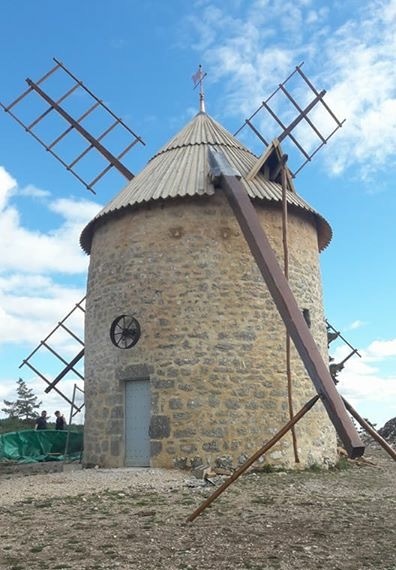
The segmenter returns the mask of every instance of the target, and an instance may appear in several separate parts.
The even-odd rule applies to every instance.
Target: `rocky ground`
[[[384,426],[378,430],[378,433],[384,438],[385,438],[388,443],[393,444],[394,447],[396,443],[396,417],[392,419],[391,419],[387,422],[386,422]]]
[[[274,570],[316,570],[320,569],[351,570],[396,570],[396,463],[380,449],[371,445],[365,456],[373,462],[327,472],[312,470],[303,472],[253,473],[243,476],[222,495],[192,524],[185,520],[213,490],[213,486],[198,486],[200,482],[187,477],[185,473],[154,470],[90,470],[28,475],[4,474],[0,476],[0,568],[10,570],[112,569],[221,570],[247,569]]]

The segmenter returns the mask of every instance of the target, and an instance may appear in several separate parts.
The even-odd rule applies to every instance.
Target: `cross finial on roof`
[[[200,100],[199,111],[203,113],[205,112],[204,92],[203,87],[203,79],[206,77],[207,73],[203,71],[202,66],[203,65],[199,64],[197,72],[192,76],[193,84],[194,82],[194,90],[199,84],[200,88]]]

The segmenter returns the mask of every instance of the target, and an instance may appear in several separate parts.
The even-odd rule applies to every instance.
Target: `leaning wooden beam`
[[[209,162],[212,177],[224,191],[237,219],[259,269],[265,281],[280,314],[309,375],[346,450],[351,458],[361,456],[364,452],[364,447],[339,395],[335,386],[328,367],[325,363],[305,321],[305,320],[267,238],[253,205],[245,189],[239,179],[240,175],[230,166],[226,158],[222,152],[209,149]]]
[[[187,521],[192,523],[199,514],[200,514],[241,475],[256,461],[282,438],[314,405],[318,400],[320,396],[316,395],[304,405],[299,412],[280,429],[274,437],[265,444],[248,459],[217,489],[188,517]]]
[[[73,370],[74,365],[84,356],[85,349],[82,349],[67,365],[53,381],[49,384],[45,390],[46,393],[49,393],[64,376],[71,370]],[[84,378],[81,374],[77,373],[83,381],[85,379]]]
[[[368,433],[373,437],[392,458],[396,461],[396,451],[388,443],[366,420],[361,417],[358,413],[343,396],[342,399],[346,408],[349,412],[365,430]]]

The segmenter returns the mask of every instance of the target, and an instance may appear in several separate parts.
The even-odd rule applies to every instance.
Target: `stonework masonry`
[[[193,467],[199,464],[236,466],[271,437],[288,419],[285,343],[285,328],[225,197],[218,190],[213,197],[177,198],[161,203],[155,202],[110,218],[96,228],[92,246],[87,289],[85,345],[85,391],[86,397],[85,462],[106,467],[116,467],[125,465],[125,381],[137,378],[149,378],[151,394],[150,438],[152,467]],[[327,360],[327,339],[324,320],[316,225],[313,213],[289,208],[289,277],[291,287],[301,308],[309,310],[312,334]],[[296,427],[300,458],[303,465],[330,463],[335,461],[335,432],[320,401]],[[114,318],[124,313],[133,314],[141,324],[142,335],[138,343],[130,350],[120,350],[110,342],[109,329]],[[281,208],[260,202],[255,204],[262,223],[281,264],[283,259]],[[316,393],[296,351],[292,346],[293,403],[295,412]],[[295,465],[291,437],[287,436],[265,456],[265,461],[291,467]]]

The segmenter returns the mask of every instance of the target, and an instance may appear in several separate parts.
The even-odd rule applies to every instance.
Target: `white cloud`
[[[328,77],[333,85],[328,94],[335,108],[342,109],[347,118],[347,122],[333,150],[335,160],[334,172],[342,172],[350,165],[355,163],[359,166],[362,177],[367,177],[372,168],[377,169],[383,167],[396,152],[395,134],[396,130],[396,40],[394,29],[396,21],[394,0],[389,0],[382,2],[370,2],[366,10],[357,18],[348,22],[338,30],[334,37],[326,43],[326,52],[335,54]]]
[[[309,10],[306,18],[306,22],[309,24],[316,24],[320,22],[325,20],[328,16],[329,10],[327,7],[323,7],[318,10],[312,10],[314,9]]]
[[[378,340],[374,341],[367,347],[366,351],[367,357],[373,360],[381,360],[388,357],[392,357],[396,356],[396,338],[391,340]]]
[[[339,382],[338,387],[341,394],[363,415],[362,410],[370,410],[368,419],[374,423],[382,425],[388,420],[396,416],[396,374],[389,375],[384,370],[390,358],[396,356],[396,339],[387,341],[374,341],[366,348],[359,351],[361,358],[355,355],[346,362],[344,370],[338,375]],[[351,352],[347,346],[343,345],[338,347],[332,354],[335,362],[339,362]]]
[[[4,167],[0,166],[0,212],[3,210],[7,203],[10,196],[12,190],[16,188],[17,184],[15,179],[8,173]]]
[[[68,274],[78,274],[87,269],[87,259],[79,249],[77,244],[81,225],[68,221],[60,226],[54,231],[50,233],[29,230],[21,225],[19,213],[15,208],[9,207],[0,215],[0,233],[2,237],[0,244],[0,263],[3,271],[20,271],[28,273],[54,272]]]
[[[85,225],[91,219],[98,213],[99,209],[97,204],[87,200],[63,199],[58,199],[49,204],[49,209],[63,217],[69,226],[76,224],[81,230]]]
[[[42,285],[41,291],[33,288],[27,295],[26,290],[9,290],[12,286],[23,280],[23,277],[13,275],[8,283],[6,279],[0,279],[0,338],[2,343],[16,343],[30,345],[39,343],[73,307],[84,295],[83,291],[75,287],[63,287],[49,279],[36,276],[27,280],[25,287],[30,283],[37,286],[41,281]]]
[[[345,330],[356,330],[361,328],[367,325],[368,324],[364,321],[358,320],[354,320],[350,325],[345,328]]]
[[[2,168],[0,172],[0,193],[3,197],[3,208],[0,214],[0,234],[2,238],[0,244],[0,263],[1,271],[40,274],[46,272],[64,274],[79,274],[86,271],[88,263],[88,258],[81,250],[79,246],[79,236],[85,224],[96,215],[100,208],[96,203],[85,200],[59,199],[52,202],[42,202],[42,207],[59,215],[63,218],[57,228],[47,233],[39,230],[31,230],[22,225],[19,212],[16,207],[9,203],[10,192],[16,185],[15,180]],[[30,196],[47,196],[46,192],[41,192],[36,189],[28,192]]]
[[[27,196],[37,198],[46,198],[51,196],[51,192],[41,189],[37,188],[33,185],[30,184],[23,188],[18,188],[18,195],[21,196]]]
[[[223,111],[234,116],[250,116],[257,107],[289,74],[300,61],[305,60],[305,71],[319,90],[327,86],[326,101],[340,119],[347,118],[347,122],[328,145],[331,149],[322,155],[330,172],[338,175],[353,166],[359,177],[366,180],[375,172],[389,166],[396,153],[396,36],[394,32],[396,21],[396,0],[371,0],[364,3],[336,4],[331,11],[327,8],[315,9],[314,3],[304,0],[287,1],[275,0],[256,0],[250,4],[243,17],[233,17],[231,11],[219,13],[220,8],[212,4],[201,10],[200,18],[194,20],[196,34],[201,38],[198,46],[210,71],[209,76],[212,81],[222,81],[226,92]],[[268,124],[269,114],[263,113],[262,126]],[[343,21],[335,26],[333,21]]]
[[[50,290],[54,284],[52,280],[48,276],[36,275],[13,274],[6,277],[0,275],[0,292],[13,292],[17,291],[23,294],[29,294],[34,295],[46,289]]]
[[[83,227],[99,211],[99,205],[87,200],[61,199],[48,201],[48,192],[29,186],[20,190],[15,180],[4,168],[0,166],[0,192],[2,209],[0,213],[0,302],[0,338],[2,343],[15,343],[30,346],[39,343],[85,294],[83,287],[76,284],[86,272],[89,258],[79,248],[79,235]],[[56,227],[50,231],[33,230],[23,226],[19,212],[11,201],[17,198],[21,200],[40,199],[40,207],[46,209],[49,215],[53,216]],[[55,340],[58,346],[62,345],[70,352],[68,345],[70,338]],[[71,274],[74,279],[74,285],[68,285],[64,278]],[[82,330],[81,323],[78,330]]]

